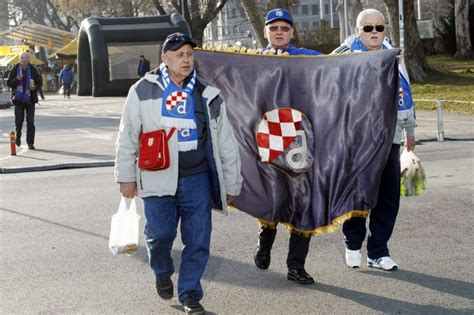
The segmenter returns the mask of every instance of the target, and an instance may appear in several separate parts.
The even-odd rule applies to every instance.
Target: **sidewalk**
[[[1,133],[0,144],[0,173],[10,173],[84,167],[113,166],[116,136],[124,98],[110,98],[74,97],[71,102],[67,103],[59,97],[48,97],[44,105],[36,107],[36,144],[37,150],[28,150],[24,143],[21,148],[17,148],[17,156],[10,156],[10,146],[8,134],[13,128],[13,108],[0,110]],[[474,141],[474,116],[465,114],[443,113],[444,135],[446,141],[461,140]],[[437,140],[437,112],[418,111],[417,116],[416,138],[420,143]],[[92,113],[85,111],[90,108],[95,108],[98,112]],[[26,125],[23,131],[26,136]]]

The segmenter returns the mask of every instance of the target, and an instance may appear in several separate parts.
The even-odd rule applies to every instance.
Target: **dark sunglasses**
[[[368,33],[372,32],[374,28],[378,32],[384,32],[385,28],[385,26],[383,25],[373,25],[367,24],[369,25],[364,25],[362,28],[364,32]]]
[[[268,27],[271,33],[272,32],[277,32],[279,30],[283,32],[289,32],[291,28],[290,26],[270,26]]]

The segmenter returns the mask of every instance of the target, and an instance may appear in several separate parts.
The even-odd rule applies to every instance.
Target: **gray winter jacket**
[[[168,134],[170,130],[161,125],[161,115],[162,97],[164,89],[159,80],[159,73],[148,73],[130,88],[124,107],[116,146],[115,177],[117,182],[137,182],[141,197],[175,195],[177,189],[178,175],[178,147],[177,132],[174,133],[169,142],[171,166],[167,169],[156,171],[143,171],[139,169],[136,162],[139,146],[139,134],[142,129],[144,133],[165,128]],[[236,140],[227,118],[225,104],[218,89],[209,86],[198,77],[195,87],[201,92],[204,104],[208,129],[208,135],[206,145],[214,208],[227,212],[226,195],[239,196],[243,180],[241,173],[240,157]]]

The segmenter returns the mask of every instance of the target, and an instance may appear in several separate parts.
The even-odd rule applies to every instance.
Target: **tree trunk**
[[[430,0],[430,6],[433,12],[434,36],[434,47],[435,53],[446,54],[454,54],[456,45],[455,27],[454,16],[454,0]]]
[[[241,4],[245,11],[248,18],[253,31],[256,35],[257,45],[263,48],[266,44],[266,40],[264,36],[264,20],[261,14],[256,1],[254,0],[241,0]]]
[[[472,50],[472,46],[470,38],[469,15],[469,0],[455,0],[455,18],[456,40],[456,51],[455,58],[469,58],[473,56]]]
[[[341,43],[346,39],[344,38],[353,34],[356,26],[356,20],[358,15],[362,10],[362,5],[360,0],[346,0],[347,2],[346,6],[347,12],[347,23],[348,27],[346,35],[344,30],[345,26],[344,4],[344,0],[338,0],[338,3],[336,9],[339,18],[340,32],[340,39]]]
[[[358,14],[362,11],[362,7],[361,0],[346,0],[348,4],[348,22],[350,33],[350,34],[354,34],[355,27],[357,26],[356,23],[357,18]]]
[[[428,70],[428,66],[417,26],[414,5],[415,5],[414,0],[403,0],[404,12],[404,16],[405,24],[404,22],[405,57],[407,69],[411,80],[415,82],[422,82],[426,77],[426,71]]]
[[[394,47],[400,47],[400,43],[399,20],[399,12],[398,1],[394,0],[384,0],[384,6],[386,10],[388,18],[389,27],[390,33],[390,38]]]

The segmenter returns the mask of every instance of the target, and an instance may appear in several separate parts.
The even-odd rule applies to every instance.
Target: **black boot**
[[[276,234],[276,229],[269,228],[261,226],[259,232],[259,236],[258,247],[255,253],[254,260],[257,267],[264,270],[269,268],[270,263],[271,259],[271,250]]]
[[[307,254],[309,249],[310,237],[304,237],[297,234],[292,233],[290,236],[289,245],[289,249],[287,261],[288,272],[287,279],[291,281],[294,281],[299,284],[310,284],[314,283],[314,279],[305,271],[304,267]]]

